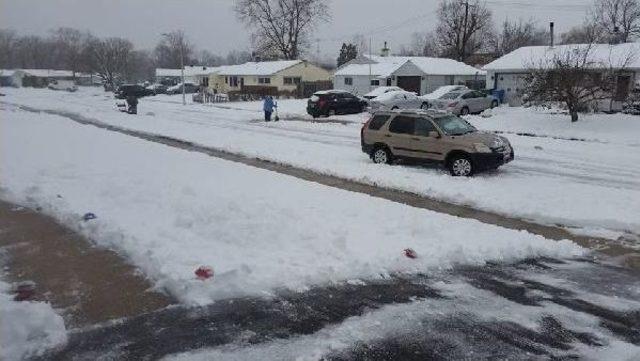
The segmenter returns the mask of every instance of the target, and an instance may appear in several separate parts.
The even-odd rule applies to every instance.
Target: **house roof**
[[[434,75],[474,75],[478,74],[483,75],[483,71],[463,63],[451,59],[426,57],[410,57],[392,56],[388,57],[374,56],[363,56],[372,62],[371,67],[371,74],[378,77],[387,77],[409,62],[413,63],[417,67],[425,74]],[[334,75],[350,75],[354,76],[361,75],[369,75],[369,63],[351,63],[340,68]]]
[[[267,76],[272,75],[303,62],[302,60],[284,60],[282,61],[247,62],[243,64],[226,66],[223,67],[217,74],[224,75]]]
[[[214,73],[218,71],[224,67],[210,67],[199,65],[195,66],[185,66],[184,71],[184,76],[205,76]],[[156,68],[156,77],[177,77],[181,76],[181,69]]]
[[[573,52],[587,53],[588,61],[593,68],[603,67],[626,68],[640,68],[640,44],[636,43],[625,43],[616,45],[602,44],[570,44],[551,47],[547,46],[536,46],[522,47],[511,52],[490,63],[483,67],[484,70],[499,71],[523,71],[527,69],[544,67],[547,64],[554,58],[560,56],[565,56]]]
[[[17,69],[14,71],[20,71],[29,76],[38,77],[73,77],[73,72],[69,70],[64,70],[42,69]]]
[[[6,76],[8,77],[12,76],[15,72],[15,70],[4,69],[0,69],[0,76]]]

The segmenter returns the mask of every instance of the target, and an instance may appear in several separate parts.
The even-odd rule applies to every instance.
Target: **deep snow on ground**
[[[66,342],[67,337],[63,319],[56,313],[49,304],[42,302],[33,302],[27,301],[19,302],[13,301],[13,297],[8,294],[11,288],[9,284],[0,281],[0,359],[7,361],[21,360],[25,358],[41,354],[50,348],[62,345]]]
[[[0,115],[0,181],[3,197],[13,202],[39,207],[66,225],[83,233],[100,245],[113,248],[125,255],[147,275],[182,301],[200,303],[242,294],[267,294],[279,287],[302,289],[311,284],[362,278],[376,278],[399,272],[422,272],[455,264],[483,264],[486,260],[507,261],[532,256],[565,257],[583,253],[583,249],[568,241],[556,242],[534,235],[415,208],[360,194],[340,190],[259,169],[153,143],[90,126],[83,126],[62,117],[28,112],[4,105]],[[194,270],[201,265],[211,265],[215,271],[215,279],[204,282],[195,279]],[[412,247],[420,256],[415,261],[405,258],[403,249]],[[96,213],[97,219],[84,222],[81,216],[86,212]]]
[[[260,158],[273,160],[329,174],[388,187],[406,190],[453,202],[539,222],[573,227],[576,232],[616,237],[626,232],[640,234],[640,163],[640,153],[633,140],[639,132],[636,117],[624,115],[592,115],[583,117],[584,123],[571,124],[566,117],[534,109],[500,108],[492,118],[468,117],[478,127],[492,130],[537,132],[541,135],[559,134],[563,137],[587,138],[594,141],[573,141],[543,137],[530,137],[507,135],[516,150],[516,160],[496,172],[486,173],[470,179],[453,178],[441,169],[416,166],[386,166],[372,164],[360,150],[359,130],[367,114],[341,116],[340,119],[352,122],[345,125],[292,121],[266,124],[261,122],[260,103],[226,103],[215,105],[190,104],[185,107],[179,104],[178,97],[164,96],[142,99],[138,117],[116,112],[113,97],[97,89],[84,89],[74,94],[31,89],[6,89],[7,96],[1,101],[18,103],[44,109],[55,109],[80,115],[103,122],[129,128],[167,135]],[[312,120],[304,112],[304,100],[281,100],[280,105],[282,114],[299,114],[291,118]],[[529,125],[529,118],[538,120]]]

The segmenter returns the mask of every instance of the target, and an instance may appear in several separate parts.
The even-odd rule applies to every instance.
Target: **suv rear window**
[[[404,134],[414,134],[415,124],[415,118],[404,116],[396,116],[392,121],[389,127],[389,131],[393,133]]]
[[[368,129],[373,130],[378,130],[386,123],[390,116],[388,115],[375,115],[371,121],[370,121]]]

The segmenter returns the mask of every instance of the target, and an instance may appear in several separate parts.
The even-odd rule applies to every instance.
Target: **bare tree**
[[[85,53],[85,47],[88,46],[88,42],[91,37],[90,33],[83,33],[80,31],[72,28],[62,27],[51,31],[53,39],[51,40],[56,44],[56,48],[59,58],[58,62],[62,65],[61,69],[71,70],[74,77],[76,72],[87,70],[87,60],[83,56]]]
[[[440,47],[443,56],[450,57],[463,62],[470,55],[478,51],[488,47],[492,40],[494,35],[492,27],[492,13],[478,0],[470,0],[462,2],[457,0],[442,0],[439,5],[438,10],[438,24],[436,30],[438,46]]]
[[[602,60],[602,49],[597,50],[601,56],[595,57],[592,45],[581,45],[571,48],[559,48],[539,63],[530,65],[527,90],[528,100],[542,102],[564,102],[570,114],[572,123],[578,121],[578,113],[587,110],[590,103],[599,100],[612,98],[616,89],[617,76],[625,73],[625,69],[635,54],[627,54],[622,57],[618,53],[616,58],[610,53],[607,61]]]
[[[230,65],[241,64],[252,60],[252,55],[248,51],[244,51],[232,50],[227,55],[225,61],[226,64]]]
[[[157,66],[163,68],[180,68],[182,55],[184,58],[184,65],[194,65],[194,55],[195,49],[182,30],[176,30],[169,33],[165,34],[157,45],[154,50],[154,55]]]
[[[519,19],[513,22],[506,20],[503,22],[501,31],[496,37],[495,51],[499,55],[503,55],[511,52],[521,47],[528,46],[543,45],[548,44],[548,33],[546,30],[537,28],[533,20],[525,21]]]
[[[133,44],[128,40],[121,38],[94,39],[91,40],[87,49],[90,61],[90,66],[92,70],[98,74],[105,84],[105,86],[112,88],[119,83],[124,81],[131,72],[133,49]]]
[[[329,19],[329,9],[326,0],[237,0],[235,7],[236,14],[244,22],[254,28],[253,41],[258,53],[264,54],[269,57],[276,54],[285,59],[298,59],[302,52],[308,45],[308,34],[318,23]]]
[[[14,62],[15,54],[17,43],[18,38],[14,30],[6,29],[0,29],[0,68],[5,69],[14,67]]]
[[[436,41],[436,37],[433,32],[419,33],[421,32],[414,32],[411,37],[411,41],[408,45],[402,46],[400,51],[400,55],[409,56],[420,56],[435,57],[439,56],[438,46]]]
[[[591,11],[591,15],[593,22],[603,29],[604,32],[617,39],[614,39],[615,42],[627,42],[640,35],[640,5],[637,0],[596,0]]]
[[[584,24],[571,28],[570,30],[562,34],[561,35],[561,44],[593,44],[598,43],[602,41],[602,29],[597,25],[591,22],[585,22]]]

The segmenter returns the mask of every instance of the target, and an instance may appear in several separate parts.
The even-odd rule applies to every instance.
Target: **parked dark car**
[[[114,94],[117,99],[125,99],[130,96],[134,96],[138,98],[155,95],[153,91],[148,89],[141,85],[135,84],[126,84],[117,88]]]
[[[346,91],[334,90],[330,90],[326,91],[321,91],[314,93],[312,97],[309,99],[306,112],[315,118],[322,116],[328,116],[336,114],[353,114],[363,112],[367,106],[366,100],[358,97]]]

